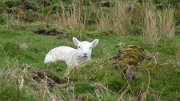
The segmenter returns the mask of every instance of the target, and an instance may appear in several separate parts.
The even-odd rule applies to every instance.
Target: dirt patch
[[[33,86],[37,89],[43,87],[41,86],[45,86],[49,88],[58,87],[59,87],[63,90],[67,89],[66,90],[68,91],[70,86],[68,82],[68,78],[64,77],[60,77],[55,75],[48,71],[37,70],[33,69],[30,65],[26,64],[23,64],[22,69],[23,67],[22,73],[24,74],[28,74],[30,79],[36,82],[38,85]],[[72,79],[69,79],[69,81],[72,81]],[[22,76],[23,78],[23,75]]]
[[[65,32],[59,31],[56,29],[49,29],[51,30],[43,29],[38,29],[37,31],[33,31],[36,33],[42,35],[47,35],[54,36],[58,36],[58,38],[62,38],[67,39],[68,38],[67,34],[63,33]]]
[[[40,82],[43,80],[47,80],[48,84],[49,87],[53,87],[57,84],[62,84],[67,83],[67,80],[59,77],[57,76],[52,75],[52,74],[41,71],[32,71],[32,77],[35,81]]]

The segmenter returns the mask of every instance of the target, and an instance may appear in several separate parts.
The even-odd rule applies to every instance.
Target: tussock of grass
[[[157,24],[156,19],[157,21],[157,16],[154,9],[152,8],[150,9],[146,9],[145,14],[144,22],[145,28],[144,27],[145,30],[142,36],[143,43],[156,44],[157,43],[159,39],[158,34]]]
[[[174,11],[174,9],[167,9],[163,10],[161,15],[160,16],[160,25],[159,23],[160,29],[159,27],[160,30],[160,34],[161,32],[162,36],[168,39],[171,39],[174,35],[175,29],[175,25],[173,17]]]

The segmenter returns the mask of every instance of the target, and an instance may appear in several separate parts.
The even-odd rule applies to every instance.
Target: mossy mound
[[[139,48],[136,46],[131,45],[126,48],[123,48],[119,49],[118,55],[117,53],[113,58],[112,56],[111,60],[112,64],[116,66],[116,67],[120,67],[123,71],[125,74],[127,79],[131,80],[136,78],[137,71],[138,72],[142,71],[138,69],[143,66],[141,65],[144,65],[148,67],[156,67],[157,63],[158,65],[155,54],[150,52],[145,52],[143,48]]]
[[[143,49],[141,48],[139,48],[135,46],[129,46],[128,48],[124,48],[120,49],[119,50],[118,54],[113,57],[112,60],[113,64],[115,64],[122,67],[126,67],[127,66],[125,65],[130,65],[131,67],[135,67],[143,61],[146,57],[146,55]],[[128,68],[124,68],[126,69]]]

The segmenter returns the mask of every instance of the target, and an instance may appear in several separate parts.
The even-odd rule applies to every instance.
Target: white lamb
[[[77,39],[78,38],[73,37],[73,41],[74,43],[78,48],[79,49],[75,49],[71,47],[65,46],[60,46],[55,48],[48,52],[48,54],[46,55],[44,63],[54,62],[59,61],[64,61],[67,65],[69,67],[74,67],[78,66],[84,62],[86,61],[90,61],[91,60],[91,56],[92,48],[93,48],[99,43],[99,39],[95,39],[94,41],[90,42],[86,41],[82,41],[82,42]]]

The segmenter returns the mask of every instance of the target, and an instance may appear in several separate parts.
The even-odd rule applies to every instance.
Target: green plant
[[[2,15],[0,15],[0,25],[4,25],[6,22],[6,20],[4,16]]]

